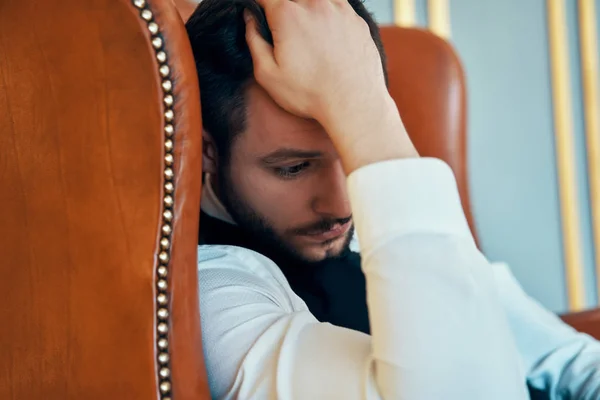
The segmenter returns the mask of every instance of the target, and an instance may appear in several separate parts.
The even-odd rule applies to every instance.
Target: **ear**
[[[203,156],[202,163],[203,173],[216,174],[218,162],[217,151],[215,143],[211,135],[207,131],[203,130],[202,134],[203,142]]]

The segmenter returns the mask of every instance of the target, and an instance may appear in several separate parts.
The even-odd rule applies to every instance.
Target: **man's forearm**
[[[378,391],[384,399],[455,400],[527,399],[516,350],[496,294],[490,265],[476,247],[467,224],[451,169],[441,161],[423,158],[380,162],[360,168],[348,177],[348,189],[357,232],[361,247],[362,267],[365,274],[372,339],[372,355],[375,366]]]

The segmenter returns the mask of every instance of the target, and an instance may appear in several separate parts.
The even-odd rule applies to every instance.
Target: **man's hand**
[[[246,12],[246,37],[252,55],[255,79],[283,109],[301,117],[316,119],[327,131],[339,152],[347,174],[363,165],[388,159],[415,156],[416,152],[405,131],[394,103],[386,88],[380,55],[370,34],[367,23],[356,13],[346,0],[257,0],[264,10],[273,36],[273,46],[266,42],[257,31],[254,19]]]
[[[247,39],[252,55],[256,80],[280,106],[292,113],[302,117],[319,119],[328,105],[340,103],[369,92],[387,93],[380,56],[365,21],[357,15],[346,0],[257,0],[265,11],[274,42],[274,47],[264,41],[256,29],[254,20],[246,12],[247,24]]]

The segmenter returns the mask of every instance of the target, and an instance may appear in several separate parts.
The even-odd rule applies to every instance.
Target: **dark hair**
[[[214,141],[221,161],[227,163],[229,156],[229,149],[234,137],[245,129],[246,117],[245,96],[246,88],[253,79],[253,66],[251,57],[245,38],[245,24],[242,12],[246,9],[256,18],[258,28],[263,38],[272,44],[272,38],[263,9],[253,0],[202,0],[186,24],[187,33],[190,39],[200,85],[203,125]],[[387,82],[387,73],[385,63],[385,55],[378,27],[372,16],[367,10],[361,0],[348,0],[355,12],[367,22],[373,39],[380,53]]]

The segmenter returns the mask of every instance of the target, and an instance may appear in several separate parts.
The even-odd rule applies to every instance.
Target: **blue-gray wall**
[[[472,205],[484,253],[493,261],[506,261],[527,292],[554,311],[568,310],[565,282],[554,140],[546,8],[544,0],[450,0],[452,41],[463,62],[467,74],[469,109],[469,162]],[[567,0],[569,26],[575,138],[578,165],[580,222],[588,306],[596,305],[595,281],[589,196],[586,174],[586,158],[580,76],[576,0]],[[367,0],[367,5],[382,25],[393,21],[393,0]],[[426,0],[417,0],[417,20],[419,25],[426,26]],[[596,7],[600,14],[600,3]]]

